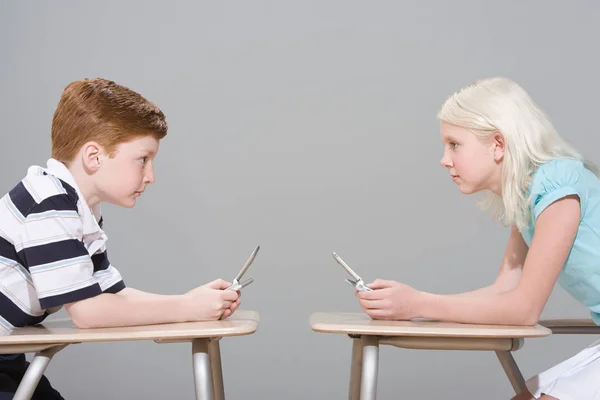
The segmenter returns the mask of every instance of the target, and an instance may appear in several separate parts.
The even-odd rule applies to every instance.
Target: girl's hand
[[[418,317],[418,300],[421,293],[410,286],[394,281],[377,279],[372,283],[368,285],[373,291],[356,292],[361,307],[372,319],[401,320],[406,320]]]

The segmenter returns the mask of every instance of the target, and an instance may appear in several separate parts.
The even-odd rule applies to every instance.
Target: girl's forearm
[[[455,295],[441,295],[421,292],[417,304],[417,317],[430,319],[463,323],[510,325],[534,325],[539,317],[539,312],[528,305],[529,301],[516,290],[496,293],[488,287],[477,291]]]

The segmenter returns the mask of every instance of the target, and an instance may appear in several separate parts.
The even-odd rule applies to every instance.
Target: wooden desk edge
[[[319,333],[341,334],[354,335],[374,336],[391,337],[419,337],[442,338],[463,338],[467,339],[472,338],[486,339],[484,338],[495,339],[500,338],[517,339],[540,338],[552,335],[551,330],[547,333],[531,334],[523,335],[525,334],[486,334],[470,333],[467,331],[463,333],[427,333],[404,331],[406,332],[384,332],[371,330],[349,329],[343,329],[321,328],[317,325],[312,327],[312,331]]]
[[[189,329],[170,332],[152,330],[143,331],[144,326],[136,327],[127,327],[128,331],[120,332],[116,327],[114,332],[97,329],[76,329],[72,332],[62,333],[48,333],[0,336],[0,346],[55,344],[70,344],[94,342],[137,341],[145,340],[183,342],[198,339],[243,336],[254,334],[258,330],[259,318],[257,311],[250,311],[248,319],[237,319],[241,326],[222,328],[210,328],[204,332],[198,328],[196,332],[190,333]],[[176,324],[164,324],[165,328]],[[154,329],[158,325],[152,325]]]
[[[169,341],[176,342],[189,342],[195,339],[204,339],[229,337],[246,336],[253,334],[257,331],[256,325],[254,328],[241,331],[229,332],[208,332],[195,335],[185,334],[161,335],[152,334],[151,332],[141,334],[131,335],[114,334],[108,335],[104,334],[82,333],[65,334],[16,336],[6,337],[3,339],[10,339],[0,341],[0,347],[21,344],[64,344],[87,343],[114,342],[122,342],[152,340],[157,342],[161,341],[165,342]]]
[[[329,313],[316,313],[310,316],[309,322],[313,331],[320,333],[359,335],[382,336],[390,337],[399,336],[406,337],[411,336],[415,337],[450,338],[507,338],[518,339],[546,337],[552,335],[552,330],[539,324],[532,326],[523,326],[523,330],[519,331],[517,327],[508,327],[498,326],[498,330],[503,331],[502,333],[495,333],[487,324],[487,328],[477,328],[477,325],[471,325],[470,323],[468,328],[460,328],[459,324],[457,328],[446,328],[442,329],[438,332],[418,332],[418,329],[435,329],[435,327],[427,328],[422,327],[418,328],[386,326],[365,326],[361,327],[350,323],[346,324],[337,322],[324,322],[319,320],[319,317]],[[516,332],[509,332],[513,328]]]

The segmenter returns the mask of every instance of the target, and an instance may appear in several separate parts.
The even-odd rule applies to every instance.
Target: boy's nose
[[[154,170],[152,165],[150,164],[147,169],[146,173],[145,180],[148,184],[153,183],[154,183],[155,179]]]

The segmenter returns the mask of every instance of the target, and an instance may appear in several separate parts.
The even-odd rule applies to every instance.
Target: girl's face
[[[453,180],[458,186],[460,191],[465,194],[471,194],[483,190],[490,190],[501,197],[501,167],[504,154],[504,139],[499,132],[495,133],[484,142],[467,129],[441,121],[441,136],[444,147],[443,157],[440,161],[441,165],[448,169]]]

